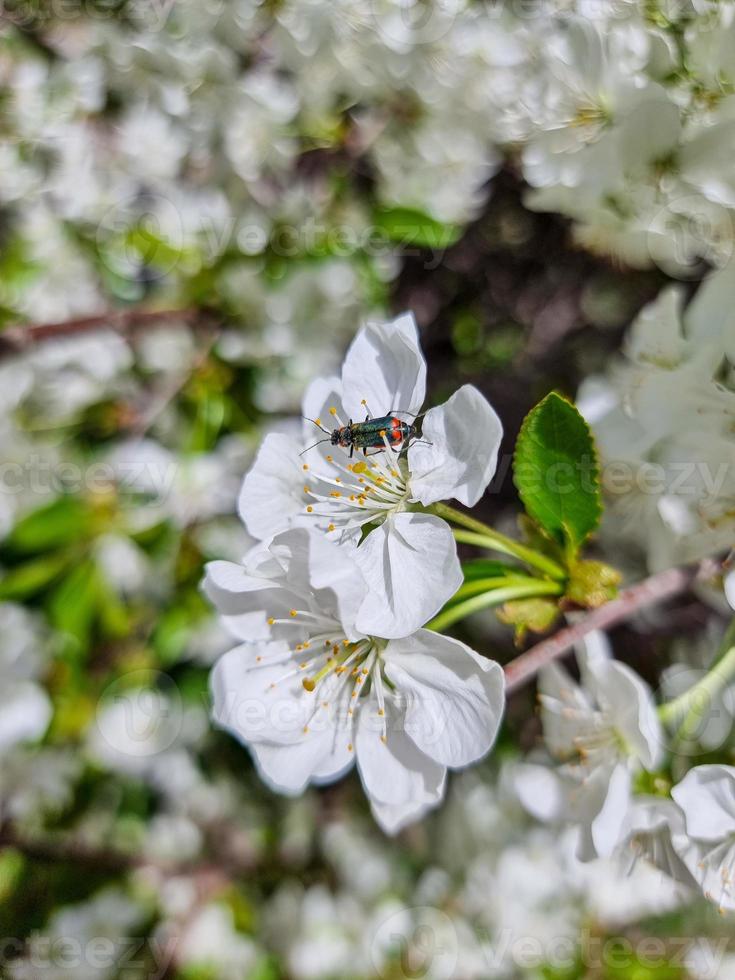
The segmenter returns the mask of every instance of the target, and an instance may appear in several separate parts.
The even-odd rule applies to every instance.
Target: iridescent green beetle
[[[366,419],[362,422],[354,422],[350,419],[348,424],[335,428],[331,432],[322,425],[320,419],[309,419],[330,438],[321,440],[304,450],[300,455],[322,443],[329,441],[332,445],[350,449],[350,458],[352,458],[355,448],[362,450],[364,455],[368,455],[368,449],[384,451],[387,443],[399,451],[417,436],[417,427],[412,423],[407,422],[392,414],[373,419],[368,409]],[[335,410],[330,409],[331,414],[336,414]]]

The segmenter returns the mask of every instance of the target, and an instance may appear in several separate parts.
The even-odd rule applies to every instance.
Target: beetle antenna
[[[403,410],[391,410],[390,414],[406,414],[412,417],[414,420],[422,417],[427,413],[422,413],[416,414]]]
[[[320,430],[326,434],[332,436],[328,429],[324,428],[320,421],[312,419],[307,417],[303,417],[304,421],[308,421],[317,426]]]
[[[318,445],[327,442],[331,442],[331,438],[320,440],[308,447],[298,454],[301,456],[306,452],[314,448]]]

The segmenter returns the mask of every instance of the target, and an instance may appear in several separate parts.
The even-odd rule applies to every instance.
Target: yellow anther
[[[291,617],[295,617],[297,614],[297,610],[293,609],[290,610],[290,615]]]
[[[308,485],[304,485],[303,490],[304,493],[308,495],[310,494],[310,488]]]
[[[308,726],[304,726],[303,731],[304,734],[307,734],[309,730]]]
[[[381,734],[380,739],[383,744],[387,744],[387,740],[385,736]]]
[[[365,667],[363,667],[362,672],[363,675],[367,675],[369,672],[367,668]]]
[[[313,507],[312,505],[308,505],[306,509],[307,513],[312,513],[313,511]]]
[[[377,713],[378,713],[378,716],[382,717],[386,714],[385,713],[384,709],[380,708]]]
[[[351,752],[353,751],[353,747],[352,743],[349,743],[347,747],[349,749],[347,750]]]
[[[341,478],[337,477],[335,479],[335,483],[340,484],[342,483]]]
[[[343,646],[347,647],[348,646],[350,641],[346,639],[343,639],[342,642]]]
[[[354,494],[350,494],[349,499],[352,503],[353,502],[357,499],[356,498]]]
[[[268,625],[274,625],[275,621],[276,620],[272,617],[269,617],[267,621]]]
[[[309,465],[305,463],[305,464],[302,465],[302,469],[305,471],[309,470]]]
[[[379,432],[379,433],[381,437],[382,438],[386,437],[387,434],[387,430],[385,429],[381,429]]]
[[[331,532],[335,530],[335,525],[333,524],[329,524],[327,528],[327,532]]]
[[[262,657],[261,655],[257,655],[256,658],[256,662],[260,662],[262,661]]]
[[[341,497],[341,493],[337,491],[333,491],[329,493],[332,498],[339,498]]]
[[[336,408],[333,406],[329,408],[329,412],[332,416],[336,416],[337,412]]]
[[[313,692],[315,688],[315,682],[310,678],[306,677],[302,679],[302,685],[305,690],[309,692]]]
[[[315,422],[317,426],[321,426],[321,418],[319,417],[318,416],[315,420]]]
[[[363,472],[367,469],[367,465],[364,461],[360,461],[352,465],[352,471],[359,474]]]
[[[366,399],[362,399],[361,402],[362,405],[365,406],[367,405]]]
[[[332,462],[333,461],[333,457],[331,455],[327,455],[326,458],[326,459],[328,462]]]

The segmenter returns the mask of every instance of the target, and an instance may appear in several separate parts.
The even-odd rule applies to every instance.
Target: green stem
[[[526,584],[517,584],[484,592],[480,595],[474,596],[456,604],[438,614],[426,627],[436,631],[445,629],[460,620],[480,610],[501,604],[505,602],[517,599],[549,595],[561,595],[564,591],[560,583],[529,579]]]
[[[470,535],[463,531],[455,531],[454,535],[457,541],[473,544],[515,557],[526,564],[542,572],[549,577],[559,581],[566,579],[566,572],[559,564],[546,556],[504,535],[485,524],[443,503],[436,503],[427,508],[428,511],[450,522],[468,529],[472,534]]]
[[[675,699],[659,707],[659,716],[665,724],[680,725],[679,738],[695,738],[698,725],[711,708],[714,699],[735,677],[735,646],[731,646],[715,663],[706,675],[688,690]]]
[[[530,577],[526,575],[511,574],[495,576],[466,581],[459,589],[452,598],[454,602],[493,590],[497,588],[532,584],[536,587],[539,583],[539,579]]]

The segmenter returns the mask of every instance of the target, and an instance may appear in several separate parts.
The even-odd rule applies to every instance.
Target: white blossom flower
[[[406,454],[399,430],[385,431],[383,451],[356,460],[338,445],[299,457],[300,445],[284,435],[268,435],[245,481],[240,498],[240,513],[250,533],[262,541],[294,524],[315,526],[351,548],[370,587],[363,622],[370,616],[381,637],[396,637],[409,634],[429,620],[461,585],[462,577],[452,533],[446,522],[422,509],[449,497],[474,507],[495,472],[502,431],[498,417],[482,395],[472,386],[464,385],[444,405],[428,410],[423,419],[421,440],[411,443]],[[366,406],[375,418],[395,414],[409,423],[422,407],[425,397],[426,369],[413,316],[408,313],[391,322],[366,326],[358,333],[345,358],[341,379],[319,379],[310,386],[304,401],[304,416],[319,422],[332,420],[338,426],[365,419]],[[307,422],[307,438],[313,443],[313,426]]]
[[[39,739],[46,731],[52,715],[52,704],[46,691],[35,681],[43,666],[42,652],[46,642],[42,632],[35,620],[23,607],[14,603],[0,603],[0,674],[4,680],[0,694],[0,751],[6,751],[17,743]]]
[[[684,833],[684,823],[682,813],[673,801],[667,798],[650,796],[637,796],[632,803],[628,813],[624,835],[629,853],[629,858],[632,866],[636,864],[639,858],[643,858],[665,873],[671,879],[691,888],[695,885],[695,881],[679,854],[674,841],[679,841]]]
[[[131,937],[139,933],[151,911],[128,895],[121,888],[112,886],[95,894],[85,901],[55,909],[42,930],[34,932],[30,938],[28,952],[10,963],[8,976],[15,980],[104,980],[118,975],[130,956]]]
[[[650,771],[659,767],[663,753],[663,739],[650,689],[628,666],[612,659],[605,634],[592,633],[577,653],[583,684],[577,685],[561,666],[553,664],[543,670],[538,681],[545,741],[551,755],[562,763],[559,774],[567,790],[566,801],[569,817],[580,826],[579,856],[582,860],[609,856],[621,840],[630,801],[632,774],[640,767]]]
[[[215,719],[249,746],[263,779],[278,791],[296,796],[309,784],[336,780],[356,763],[377,822],[390,834],[418,817],[442,799],[447,768],[463,767],[481,758],[492,747],[503,711],[503,673],[498,664],[483,658],[460,642],[422,629],[397,641],[363,631],[359,625],[367,585],[350,553],[316,532],[296,528],[275,537],[268,548],[258,546],[245,557],[243,565],[218,561],[208,564],[205,588],[235,635],[247,641],[269,626],[271,636],[235,647],[216,664],[212,677]]]
[[[237,930],[232,909],[221,903],[210,903],[199,911],[195,910],[192,920],[186,930],[179,947],[179,959],[181,964],[195,971],[198,967],[206,973],[213,970],[221,980],[236,980],[255,971],[260,953],[254,941]]]
[[[735,910],[735,767],[718,764],[696,766],[672,789],[672,797],[683,813],[686,835],[674,836],[674,846],[693,877],[709,900],[730,911]]]

